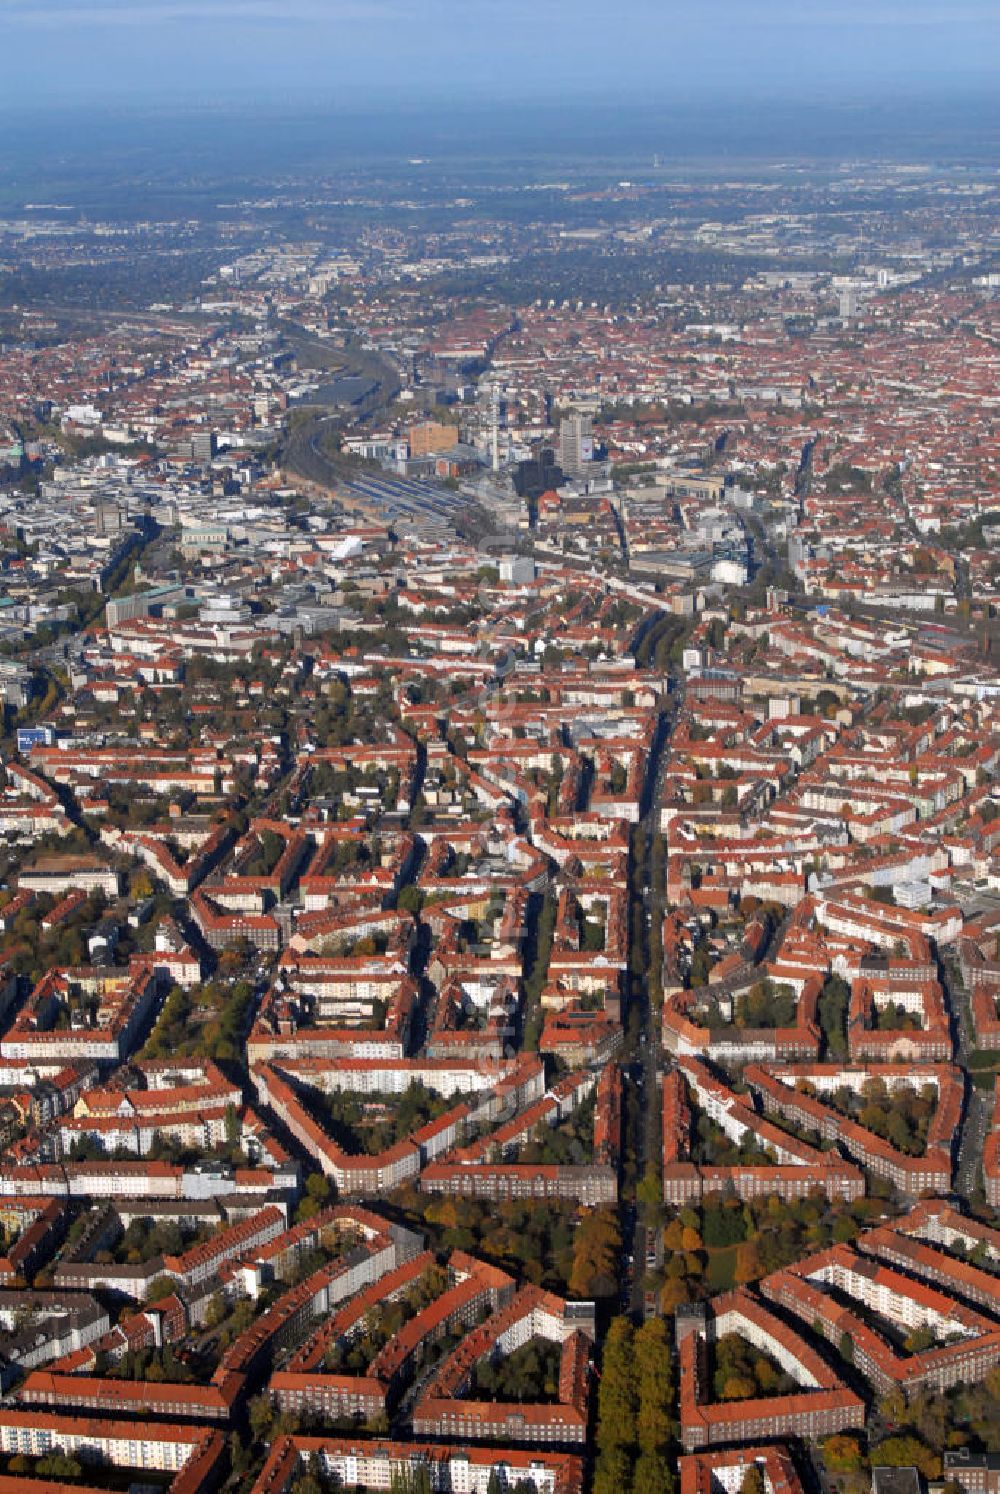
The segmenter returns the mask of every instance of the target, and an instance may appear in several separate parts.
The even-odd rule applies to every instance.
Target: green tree
[[[903,1434],[890,1437],[871,1450],[870,1459],[872,1467],[884,1466],[897,1467],[914,1466],[929,1480],[941,1477],[941,1458],[914,1435]]]
[[[423,892],[412,883],[400,889],[397,900],[398,910],[415,915],[419,913],[423,902]]]
[[[601,1456],[614,1451],[631,1447],[636,1443],[637,1428],[638,1390],[634,1351],[634,1332],[627,1318],[619,1317],[613,1319],[606,1338],[598,1400],[598,1416],[595,1443]]]
[[[646,1322],[634,1336],[634,1350],[638,1403],[636,1422],[638,1446],[643,1454],[656,1454],[666,1451],[672,1432],[671,1412],[673,1385],[670,1339],[666,1325],[662,1319],[654,1318]]]
[[[239,1143],[241,1136],[241,1122],[239,1112],[236,1106],[232,1104],[227,1104],[224,1119],[226,1142],[233,1147]]]
[[[251,1434],[254,1442],[259,1445],[266,1443],[271,1432],[273,1421],[273,1411],[269,1400],[266,1394],[260,1394],[250,1400],[248,1407],[248,1417]]]
[[[291,1494],[323,1494],[323,1486],[314,1473],[307,1472],[298,1476],[291,1485]]]
[[[636,1197],[639,1202],[645,1205],[657,1205],[661,1200],[663,1195],[661,1182],[654,1168],[650,1166],[637,1186]]]
[[[36,1475],[58,1479],[65,1479],[72,1480],[80,1478],[83,1470],[82,1465],[78,1460],[60,1453],[53,1453],[39,1459],[35,1467]]]
[[[632,1494],[632,1462],[627,1452],[623,1448],[617,1447],[606,1453],[600,1454],[596,1465],[593,1484],[593,1494]]]
[[[673,1473],[666,1457],[659,1453],[643,1452],[636,1461],[634,1472],[633,1494],[670,1494],[674,1487]]]
[[[228,1308],[222,1292],[216,1292],[210,1299],[205,1312],[205,1322],[207,1327],[211,1329],[218,1328],[228,1315]]]
[[[159,1301],[173,1294],[176,1290],[177,1282],[170,1277],[164,1275],[156,1278],[151,1282],[146,1295],[146,1300],[151,1303]]]

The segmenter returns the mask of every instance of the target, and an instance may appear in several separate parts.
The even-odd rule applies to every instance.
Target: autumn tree
[[[616,1216],[610,1209],[598,1208],[585,1213],[576,1231],[573,1244],[573,1261],[568,1283],[570,1295],[583,1299],[610,1295],[615,1291],[617,1263],[621,1240]]]
[[[753,1280],[762,1274],[757,1248],[751,1240],[737,1246],[734,1273],[734,1279],[737,1284],[742,1284]]]
[[[860,1444],[854,1436],[843,1433],[828,1436],[822,1444],[824,1462],[829,1470],[836,1473],[846,1473],[857,1472],[863,1467],[864,1459]]]

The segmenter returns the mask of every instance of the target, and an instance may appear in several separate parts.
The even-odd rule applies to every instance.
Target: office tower
[[[577,414],[572,414],[561,421],[559,433],[559,464],[565,477],[579,477],[585,475],[586,467],[593,459],[594,445],[590,418]]]

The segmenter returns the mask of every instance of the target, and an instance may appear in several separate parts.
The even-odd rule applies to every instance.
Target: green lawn
[[[737,1245],[711,1249],[707,1252],[706,1281],[713,1292],[729,1291],[734,1285],[734,1274],[736,1261]]]

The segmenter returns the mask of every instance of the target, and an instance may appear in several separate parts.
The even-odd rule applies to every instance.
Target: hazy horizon
[[[819,103],[911,95],[942,97],[996,86],[1000,56],[1000,9],[993,0],[835,0],[817,7],[795,0],[701,0],[696,5],[667,0],[627,0],[612,9],[593,0],[170,0],[0,0],[0,34],[11,66],[5,78],[5,105],[30,110],[85,103],[107,106],[210,105],[219,100],[345,109],[478,104],[484,107],[529,99],[552,104],[584,98],[652,102],[794,97]]]
[[[137,107],[120,104],[97,111],[81,103],[38,110],[0,105],[0,127],[7,157],[0,161],[0,184],[85,180],[98,168],[111,180],[156,171],[173,180],[186,175],[202,180],[265,180],[292,172],[303,177],[347,169],[411,168],[426,178],[471,166],[506,179],[542,180],[563,168],[575,175],[616,171],[647,173],[656,162],[663,173],[723,165],[822,163],[833,169],[874,162],[991,168],[1000,160],[1000,94],[853,99],[806,105],[797,99],[733,98],[718,103],[632,100],[625,108],[601,100],[525,101],[516,107],[500,103],[337,107],[319,101],[219,100],[212,106],[182,101]]]

